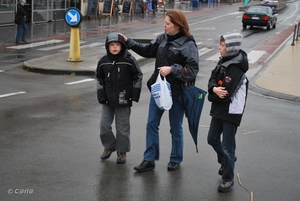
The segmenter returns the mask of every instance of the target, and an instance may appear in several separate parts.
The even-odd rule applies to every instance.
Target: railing
[[[291,45],[294,46],[295,45],[295,41],[298,41],[299,33],[300,26],[300,22],[297,23],[299,24],[296,24],[294,29],[293,40]]]

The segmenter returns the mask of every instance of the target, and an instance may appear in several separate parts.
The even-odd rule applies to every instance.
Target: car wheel
[[[270,30],[271,27],[269,23],[267,26],[268,31],[269,30]]]
[[[246,29],[247,27],[247,25],[245,24],[243,24],[243,29]]]

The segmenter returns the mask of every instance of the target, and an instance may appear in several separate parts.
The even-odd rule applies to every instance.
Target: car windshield
[[[250,7],[247,12],[250,13],[268,13],[268,12],[267,8],[263,7]]]

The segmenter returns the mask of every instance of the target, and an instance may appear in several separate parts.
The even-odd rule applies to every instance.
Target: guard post
[[[79,26],[82,20],[82,15],[80,11],[76,8],[70,8],[66,11],[65,16],[65,22],[69,25],[71,29],[70,34],[70,42],[69,57],[67,60],[67,61],[74,62],[78,62],[82,61],[81,57],[80,48],[80,39]]]

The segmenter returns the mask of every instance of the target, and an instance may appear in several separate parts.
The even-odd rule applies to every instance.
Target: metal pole
[[[57,13],[55,11],[54,16],[54,30],[53,30],[55,34],[56,32],[56,19]]]
[[[295,25],[294,31],[292,44],[290,45],[294,46],[295,45],[294,40],[295,42],[295,37],[297,25]]]
[[[298,41],[299,31],[300,22],[298,22],[298,26],[297,30],[296,41]]]

